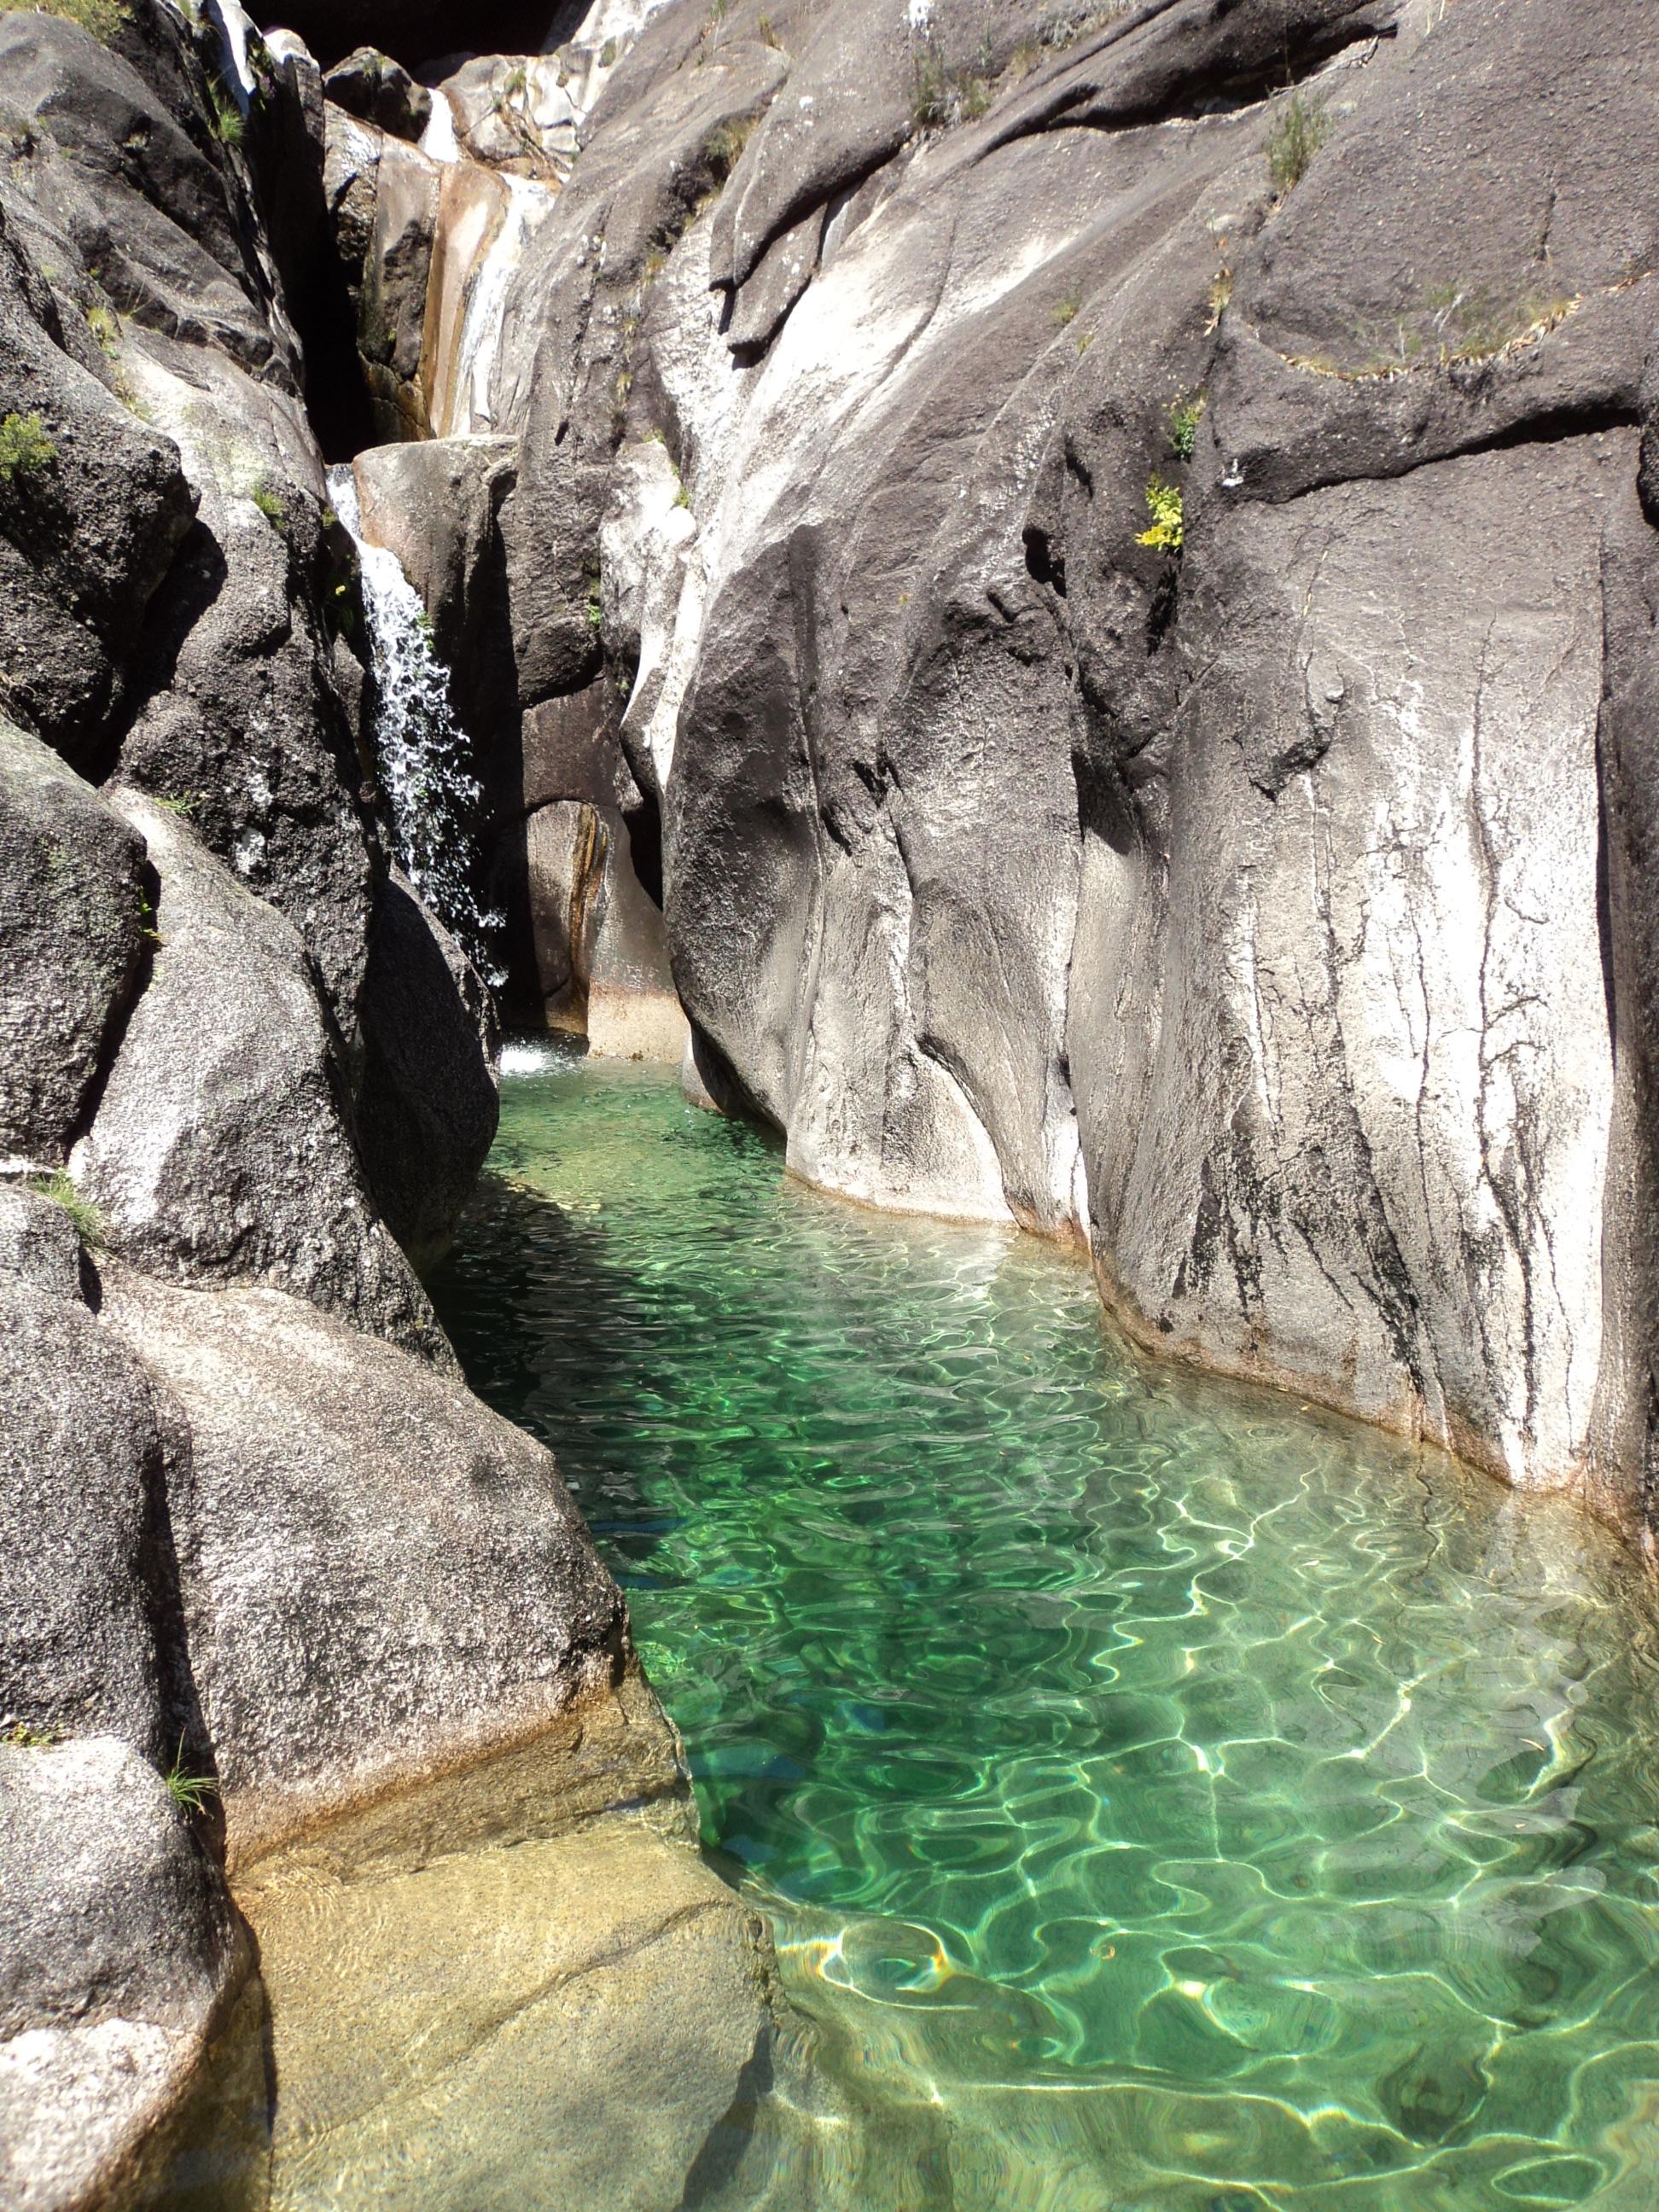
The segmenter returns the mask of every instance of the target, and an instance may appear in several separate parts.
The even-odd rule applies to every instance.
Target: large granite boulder
[[[168,1534],[161,1434],[144,1370],[131,1352],[97,1322],[82,1301],[79,1240],[63,1206],[27,1193],[0,1189],[0,1539],[10,1564],[0,1592],[0,1646],[5,1725],[46,1735],[115,1735],[154,1759],[166,1760],[187,1734],[200,1747],[183,1654],[176,1578]]]
[[[223,1789],[232,1866],[441,1771],[452,1777],[444,1816],[456,1836],[470,1824],[517,1831],[657,1796],[679,1806],[686,1795],[672,1736],[632,1662],[624,1607],[544,1449],[486,1409],[446,1373],[278,1291],[184,1290],[106,1264],[102,1317],[157,1376],[179,1418],[169,1493],[193,1677]],[[506,1753],[520,1762],[508,1777],[493,1767],[470,1812],[466,1772]]]
[[[12,672],[0,675],[13,711],[92,776],[106,775],[118,744],[125,776],[191,808],[199,834],[300,926],[317,962],[343,1037],[353,1042],[369,917],[372,859],[356,794],[365,773],[335,678],[343,542],[324,528],[321,470],[301,397],[299,349],[259,223],[238,115],[256,88],[245,58],[157,0],[134,0],[112,46],[56,15],[16,9],[0,17],[0,56],[15,131],[0,194],[0,416],[38,422],[51,458],[0,475],[0,561],[19,618],[5,626]]]
[[[219,1871],[156,1771],[114,1737],[94,1736],[40,1747],[0,1744],[0,2192],[16,2212],[70,2212],[86,2204],[161,2208],[197,2197],[240,2212],[267,2202],[262,1997],[247,1931],[231,1905]]]
[[[327,97],[338,106],[386,131],[418,143],[432,115],[432,94],[425,87],[416,84],[405,69],[374,47],[359,47],[327,72],[325,80]]]
[[[444,174],[441,165],[411,144],[331,104],[328,109],[325,185],[335,250],[351,312],[361,369],[368,386],[376,436],[390,441],[429,437],[433,426],[423,370],[429,286]]]
[[[365,1061],[356,1115],[359,1154],[374,1202],[392,1232],[416,1266],[425,1266],[447,1247],[495,1137],[498,1117],[499,1032],[490,993],[474,967],[401,875],[395,871],[384,885],[379,903],[363,997]]]
[[[141,837],[47,746],[0,719],[0,938],[6,950],[0,965],[0,1151],[52,1165],[66,1158],[137,981],[150,908]]]
[[[276,1283],[450,1364],[453,1361],[411,1269],[373,1206],[343,1113],[343,1073],[300,933],[203,848],[181,817],[131,791],[118,791],[113,802],[144,837],[159,881],[152,973],[127,1025],[90,1129],[74,1155],[76,1180],[103,1214],[111,1248],[155,1272],[185,1280]]]

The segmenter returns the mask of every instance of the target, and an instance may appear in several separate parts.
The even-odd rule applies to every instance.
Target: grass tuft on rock
[[[106,1242],[107,1232],[103,1215],[94,1202],[82,1194],[70,1176],[59,1171],[49,1176],[32,1179],[27,1187],[38,1194],[61,1206],[71,1219],[84,1245],[95,1249]]]
[[[288,520],[288,510],[285,501],[262,478],[251,490],[249,496],[252,503],[269,523],[281,534],[285,531]]]
[[[212,1776],[190,1774],[184,1766],[184,1746],[182,1738],[172,1766],[164,1778],[170,1796],[180,1810],[188,1815],[199,1815],[205,1810],[208,1800],[220,1796],[220,1785]]]
[[[215,77],[209,82],[210,121],[215,135],[227,149],[234,149],[242,146],[246,135],[245,118],[234,94],[225,84]]]
[[[60,1739],[57,1732],[49,1729],[40,1729],[20,1719],[12,1719],[9,1716],[0,1724],[0,1746],[14,1748],[39,1749],[52,1747]]]

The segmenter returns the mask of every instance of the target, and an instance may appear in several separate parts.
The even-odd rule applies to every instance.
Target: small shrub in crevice
[[[1056,302],[1051,311],[1051,319],[1056,328],[1064,329],[1074,320],[1080,310],[1081,300],[1077,295],[1068,295]]]
[[[1322,100],[1311,100],[1297,90],[1282,102],[1265,142],[1270,178],[1276,198],[1282,199],[1301,181],[1332,127]]]
[[[1206,405],[1206,396],[1201,389],[1171,401],[1166,411],[1169,441],[1173,455],[1182,460],[1191,459],[1194,450],[1197,426]]]
[[[735,168],[756,126],[757,118],[750,116],[728,119],[717,127],[709,138],[707,147],[708,158],[722,184]]]
[[[938,40],[929,32],[912,38],[913,88],[911,104],[911,127],[920,133],[981,119],[993,106],[998,91],[993,41],[988,33],[975,66],[953,72],[947,70]]]
[[[913,126],[919,131],[941,127],[950,119],[950,83],[940,53],[930,40],[918,45],[913,57],[914,82],[910,112]]]
[[[1151,519],[1150,526],[1137,536],[1137,543],[1178,557],[1183,546],[1183,496],[1182,489],[1154,473],[1146,487],[1145,500]]]
[[[56,464],[58,451],[47,434],[40,416],[33,412],[26,416],[13,411],[0,418],[0,481],[7,483],[40,474]]]

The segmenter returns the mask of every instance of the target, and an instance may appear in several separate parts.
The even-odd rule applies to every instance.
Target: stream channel
[[[474,1388],[550,1444],[627,1595],[647,1672],[685,1739],[708,1855],[771,1920],[786,1990],[893,2148],[891,2183],[842,2191],[822,2144],[757,2121],[696,2203],[1046,2212],[1454,2212],[1566,2205],[1651,2212],[1659,2198],[1659,1623],[1644,1577],[1613,1538],[1561,1501],[1519,1498],[1443,1457],[1275,1396],[1144,1360],[1112,1334],[1083,1262],[1024,1236],[864,1212],[801,1188],[761,1134],[688,1105],[667,1072],[581,1060],[539,1046],[511,1051],[492,1170],[434,1293]]]

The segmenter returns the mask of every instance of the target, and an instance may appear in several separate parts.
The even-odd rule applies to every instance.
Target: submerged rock
[[[770,1948],[762,1921],[684,1846],[665,1841],[636,1820],[617,1820],[548,1842],[436,1856],[426,1863],[353,1881],[325,1882],[272,1861],[247,1894],[273,2007],[275,2061],[283,2088],[274,2146],[273,2203],[295,2208],[329,2198],[346,2174],[359,2202],[391,2203],[411,2169],[429,2201],[580,2212],[603,2203],[654,2212],[683,2202],[727,2113],[770,2083],[780,2024]]]

